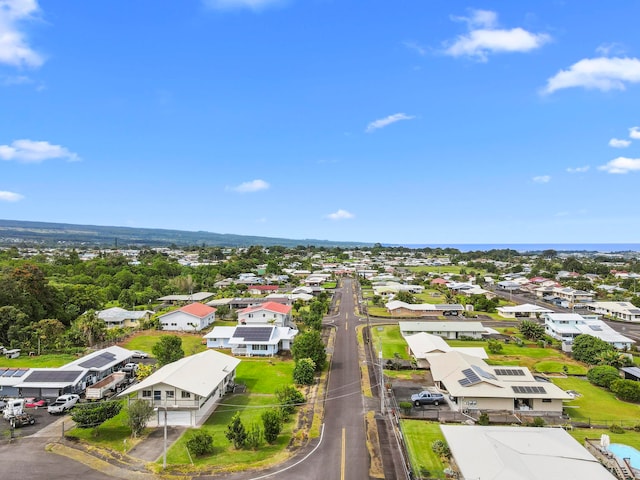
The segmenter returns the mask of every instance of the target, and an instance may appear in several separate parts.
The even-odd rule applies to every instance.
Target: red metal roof
[[[272,311],[277,313],[286,314],[290,313],[292,307],[288,305],[284,305],[279,303],[269,301],[271,302],[266,302],[261,305],[253,306],[255,307],[249,307],[241,310],[237,313],[248,313],[257,311],[262,310],[267,310]]]
[[[185,306],[179,309],[179,310],[192,315],[202,318],[207,316],[216,311],[216,309],[201,303],[196,302]]]
[[[249,289],[260,290],[260,291],[277,290],[279,289],[279,286],[275,285],[251,285],[247,288]]]

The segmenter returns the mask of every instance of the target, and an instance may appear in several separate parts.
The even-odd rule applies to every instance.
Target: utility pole
[[[380,385],[379,387],[381,403],[381,412],[384,416],[385,410],[385,405],[384,398],[385,394],[384,387],[383,363],[382,349],[381,347],[379,352],[380,372]]]

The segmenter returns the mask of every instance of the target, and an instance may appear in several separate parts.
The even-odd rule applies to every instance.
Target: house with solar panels
[[[199,331],[211,325],[215,320],[215,308],[201,303],[195,302],[182,307],[176,310],[167,313],[158,317],[160,324],[162,330],[171,331]]]
[[[23,378],[30,370],[26,368],[14,368],[0,367],[0,397],[19,397],[19,388],[16,386],[21,383]]]
[[[563,351],[571,351],[571,345],[574,339],[579,335],[584,334],[599,338],[605,342],[610,344],[619,350],[629,350],[636,342],[630,338],[620,334],[603,321],[599,319],[597,315],[584,315],[573,313],[551,313],[544,315],[545,325],[545,333],[563,342]]]
[[[20,382],[15,385],[19,390],[21,397],[34,397],[55,398],[66,393],[82,394],[87,387],[96,383],[112,373],[119,370],[127,363],[131,361],[133,352],[118,346],[113,346],[93,352],[85,356],[58,368],[34,368],[24,375]]]
[[[561,415],[563,411],[563,401],[572,399],[570,395],[542,376],[534,375],[525,367],[513,366],[491,366],[479,358],[456,351],[427,355],[429,361],[434,382],[441,391],[448,393],[456,408],[464,412],[490,411],[537,415]]]
[[[297,329],[272,325],[265,326],[255,325],[241,325],[234,327],[214,327],[211,332],[204,336],[208,348],[214,348],[231,349],[231,353],[235,355],[252,356],[273,356],[282,351],[289,351],[295,337],[298,333]]]
[[[139,399],[149,402],[154,408],[158,408],[156,416],[149,426],[162,426],[166,415],[167,425],[190,426],[195,427],[201,425],[215,409],[220,400],[233,385],[239,360],[231,356],[212,350],[185,357],[162,367],[140,382],[130,387],[118,396],[127,397],[131,400]]]

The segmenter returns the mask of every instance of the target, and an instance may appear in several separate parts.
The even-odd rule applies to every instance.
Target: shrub
[[[246,446],[254,450],[258,448],[262,444],[263,438],[263,431],[261,427],[258,423],[251,423],[247,429],[247,433]]]
[[[477,423],[480,425],[484,426],[489,425],[490,421],[489,415],[485,412],[482,412],[479,417]]]
[[[310,358],[302,358],[296,362],[293,372],[293,379],[296,384],[301,385],[310,385],[314,383],[314,378],[316,369],[315,366],[315,362]]]
[[[612,345],[599,338],[585,334],[581,334],[574,339],[572,347],[572,354],[575,359],[591,365],[595,365],[599,362],[599,358],[604,352],[613,350],[615,348]]]
[[[411,402],[405,401],[401,401],[403,402],[399,402],[398,406],[399,406],[403,413],[403,414],[408,415],[410,414],[413,404]]]
[[[225,433],[226,438],[233,443],[235,449],[239,449],[245,446],[247,439],[247,434],[244,426],[240,418],[239,412],[236,412],[227,426],[227,430]]]
[[[119,401],[106,401],[108,402],[90,403],[85,403],[77,405],[71,412],[71,416],[73,420],[79,428],[87,428],[96,427],[119,413],[122,407],[122,403]]]
[[[277,409],[270,409],[262,412],[262,419],[264,430],[264,435],[265,439],[269,444],[273,444],[276,440],[282,429],[283,424],[283,420],[280,411]]]
[[[186,445],[189,452],[197,456],[200,456],[213,453],[214,449],[213,440],[213,436],[207,432],[202,430],[198,430],[187,440]]]
[[[534,427],[543,427],[545,426],[545,422],[543,418],[541,417],[535,417],[531,423],[531,426]]]
[[[282,413],[285,418],[294,413],[295,407],[305,402],[304,395],[293,386],[289,385],[278,389],[275,392],[276,397],[281,407]]]
[[[500,354],[503,350],[503,345],[497,340],[493,339],[489,339],[488,342],[488,347],[489,353],[494,354]]]
[[[617,434],[621,434],[625,433],[625,431],[623,427],[619,425],[615,424],[613,424],[609,427],[609,431],[612,433]]]
[[[600,366],[596,366],[590,369],[587,374],[587,377],[590,382],[595,385],[607,388],[610,388],[610,384],[614,381],[620,379],[620,375],[618,370],[614,367],[606,365],[602,365]]]
[[[610,390],[620,399],[624,401],[632,402],[636,403],[640,402],[640,383],[632,380],[619,379],[614,381],[610,384]]]
[[[449,447],[446,443],[441,440],[435,440],[431,445],[433,452],[440,456],[440,457],[449,458],[451,454]]]
[[[144,429],[149,419],[153,416],[154,410],[152,405],[147,401],[140,399],[136,399],[128,406],[128,418],[127,422],[132,431],[132,435],[135,439]]]

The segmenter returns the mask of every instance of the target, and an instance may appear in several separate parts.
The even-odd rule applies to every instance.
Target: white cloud
[[[410,120],[415,118],[414,116],[410,116],[403,113],[395,113],[397,114],[390,115],[384,118],[376,120],[368,124],[365,132],[370,133],[378,129],[383,128],[391,124],[404,120]]]
[[[611,138],[608,144],[610,146],[614,148],[624,148],[628,147],[631,143],[631,141],[629,140],[619,139],[615,138]]]
[[[39,8],[36,0],[0,0],[0,64],[5,64],[18,67],[39,67],[44,61],[41,55],[34,51],[29,45],[24,33],[20,28],[23,21],[32,19],[39,10]]]
[[[596,52],[602,56],[607,57],[613,55],[625,55],[625,50],[623,45],[618,43],[614,43],[602,44],[596,48]]]
[[[634,126],[629,129],[629,137],[633,139],[640,139],[640,127]]]
[[[263,180],[259,179],[255,179],[255,180],[244,182],[237,186],[233,187],[227,187],[227,189],[240,193],[251,193],[259,191],[268,189],[270,188],[270,184]]]
[[[590,166],[585,166],[581,167],[569,167],[565,170],[569,173],[582,173],[587,172],[590,168]]]
[[[626,174],[633,171],[640,171],[640,159],[635,159],[623,157],[619,157],[597,168],[607,172],[613,174]]]
[[[547,175],[543,175],[539,176],[536,176],[532,178],[532,181],[535,183],[546,183],[550,182],[551,178],[551,176]]]
[[[426,55],[427,51],[424,47],[419,44],[415,42],[409,41],[405,42],[404,41],[404,46],[409,49],[414,51],[420,55],[421,56],[422,56]]]
[[[21,200],[25,197],[22,195],[17,193],[6,191],[0,191],[0,201],[12,202],[16,202]]]
[[[453,20],[466,22],[469,30],[468,34],[459,36],[445,48],[445,54],[455,57],[465,56],[474,57],[481,61],[487,61],[488,54],[510,52],[527,52],[539,48],[551,40],[550,35],[543,33],[535,34],[519,27],[511,29],[497,29],[497,14],[491,11],[479,10],[472,10],[470,17],[452,17]]]
[[[14,160],[23,163],[40,163],[46,160],[61,158],[70,161],[75,161],[80,160],[79,156],[75,153],[70,151],[66,148],[59,145],[54,145],[44,141],[36,141],[25,139],[16,140],[10,145],[0,145],[0,160],[4,160],[9,161]]]
[[[547,80],[547,84],[543,91],[546,95],[565,88],[580,87],[588,89],[597,89],[602,91],[617,90],[625,90],[627,83],[640,83],[640,60],[636,58],[616,58],[599,57],[591,59],[583,59],[572,65],[566,70],[562,70]]]
[[[355,215],[345,210],[341,209],[340,209],[335,212],[327,215],[326,216],[326,217],[332,220],[342,220],[351,219],[355,217]]]
[[[258,11],[271,6],[284,3],[284,0],[202,0],[207,7],[219,10],[226,10],[243,9],[247,8],[256,11]]]

